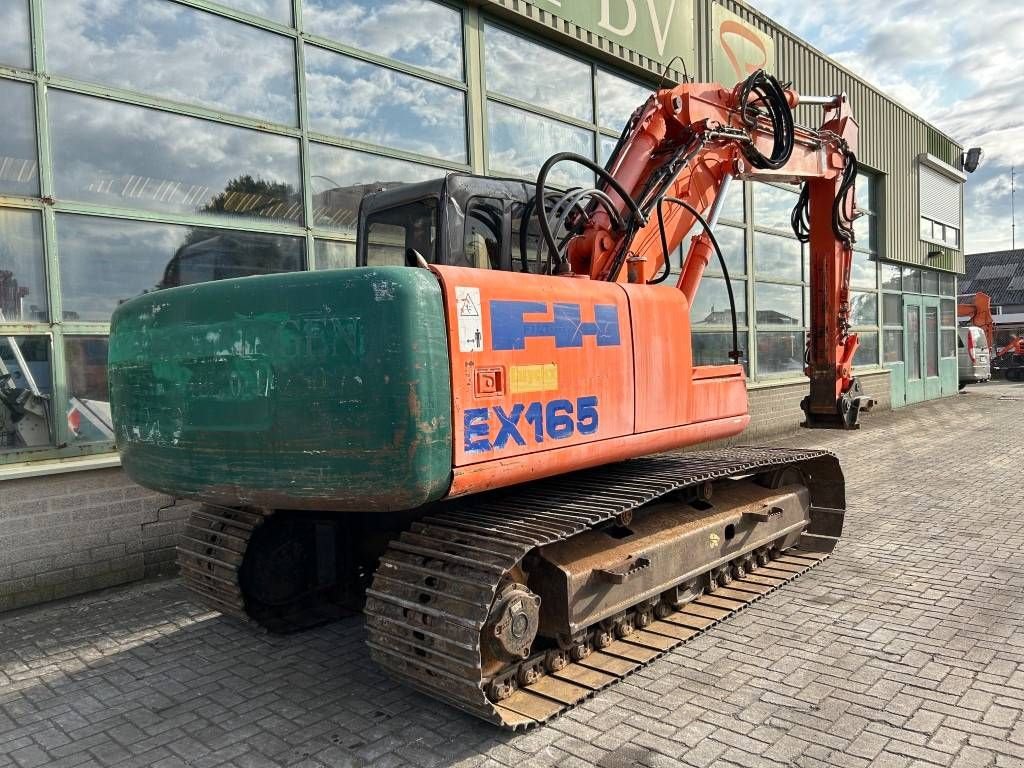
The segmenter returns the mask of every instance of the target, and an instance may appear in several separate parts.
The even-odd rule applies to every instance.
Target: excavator
[[[841,534],[845,507],[844,477],[835,455],[821,450],[731,445],[750,421],[734,299],[731,350],[715,365],[694,365],[689,311],[712,257],[728,272],[713,230],[729,185],[744,178],[802,185],[791,223],[810,254],[810,326],[804,358],[811,389],[802,404],[806,427],[853,429],[872,404],[851,370],[858,340],[850,330],[849,278],[854,235],[857,126],[845,96],[807,97],[760,70],[733,88],[690,82],[659,88],[633,113],[605,167],[577,154],[558,153],[543,164],[535,183],[452,172],[441,179],[370,193],[361,200],[355,268],[228,279],[152,292],[119,306],[110,327],[109,381],[116,438],[126,473],[143,486],[197,502],[178,551],[185,584],[210,608],[277,632],[292,632],[362,610],[371,658],[398,680],[498,726],[515,730],[544,723],[827,559]],[[559,164],[572,165],[592,183],[567,189],[548,182]],[[822,108],[817,130],[793,122],[797,104]],[[673,253],[690,242],[673,287]],[[712,440],[719,447],[679,451]]]

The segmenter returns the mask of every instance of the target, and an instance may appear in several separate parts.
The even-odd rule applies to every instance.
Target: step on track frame
[[[394,540],[382,558],[367,597],[365,611],[371,657],[394,677],[431,696],[506,729],[528,728],[543,723],[699,634],[828,558],[840,534],[845,503],[842,472],[834,455],[826,451],[741,447],[721,450],[637,459],[478,496],[428,515]],[[506,579],[531,550],[573,536],[679,490],[722,479],[748,476],[789,467],[799,468],[810,490],[811,521],[796,547],[726,587],[705,594],[634,633],[515,690],[496,704],[487,696],[481,649],[482,632],[494,601]]]

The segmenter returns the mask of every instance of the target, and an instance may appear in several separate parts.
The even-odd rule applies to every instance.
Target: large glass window
[[[877,293],[855,292],[851,292],[850,297],[850,322],[852,326],[877,326],[878,322],[877,313]]]
[[[0,64],[28,69],[32,68],[28,0],[4,0],[0,5]]]
[[[0,131],[0,194],[35,195],[39,194],[39,187],[36,144],[36,128],[33,86],[28,84],[0,79],[0,102],[3,106],[3,127]]]
[[[594,154],[594,134],[589,131],[489,100],[487,104],[488,143],[488,166],[491,173],[534,178],[544,161],[556,152],[568,151],[592,158]],[[555,166],[548,178],[549,184],[567,186],[593,183],[593,174],[578,164],[566,162]]]
[[[887,290],[893,290],[897,291],[902,290],[902,271],[901,267],[888,263],[880,264],[882,287]]]
[[[733,339],[731,331],[727,332],[697,332],[692,334],[693,365],[717,365],[730,364],[734,362],[729,356],[729,352],[733,350]],[[740,362],[744,368],[748,368],[748,358],[744,346],[746,338],[746,332],[741,329],[738,339],[742,356]]]
[[[50,446],[53,413],[50,398],[52,394],[51,341],[49,335],[33,336],[0,336],[0,453]]]
[[[859,342],[857,350],[854,356],[853,365],[859,367],[878,366],[878,333],[874,331],[870,332],[864,331],[857,332]]]
[[[355,234],[359,204],[364,194],[413,182],[443,177],[446,171],[434,167],[311,142],[309,155],[311,174],[315,225]]]
[[[276,22],[290,26],[292,22],[292,11],[291,6],[292,0],[216,0],[222,5],[269,19]]]
[[[337,241],[323,240],[317,239],[315,245],[315,269],[320,270],[356,267],[356,243]]]
[[[591,65],[565,55],[557,51],[491,25],[486,25],[484,42],[485,50],[485,76],[487,90],[582,120],[593,122],[593,82]]]
[[[308,109],[310,128],[318,132],[406,150],[462,163],[467,162],[466,144],[465,96],[462,91],[308,45],[305,49]]]
[[[298,140],[52,89],[49,94],[55,187],[60,198],[128,208],[181,213],[201,213],[302,222]]]
[[[854,250],[851,269],[851,285],[855,287],[875,289],[877,286],[878,273],[877,264],[869,254],[864,252]]]
[[[69,400],[67,412],[68,429],[72,440],[77,443],[108,442],[114,440],[114,433],[109,399],[107,375],[108,339],[102,336],[65,337],[64,343],[65,359],[68,372],[68,384]]]
[[[901,294],[884,293],[883,296],[883,323],[886,325],[902,325],[902,315],[903,303]]]
[[[597,122],[603,127],[621,133],[633,112],[648,100],[653,91],[651,87],[635,83],[598,68],[596,75],[598,114]]]
[[[926,342],[925,346],[926,356],[926,372],[928,377],[938,377],[938,362],[939,356],[938,349],[939,335],[938,308],[933,306],[929,306],[925,308],[925,330]]]
[[[297,108],[294,43],[288,38],[165,0],[44,0],[47,65],[54,73],[271,121],[295,126],[297,119]]]
[[[118,305],[147,291],[221,279],[304,269],[304,242],[301,238],[243,232],[198,226],[185,226],[118,220],[98,217],[61,214],[56,219],[64,320],[75,321],[107,322]]]
[[[730,277],[742,276],[746,270],[745,241],[745,231],[741,228],[720,224],[714,230],[716,238],[721,248],[728,272]],[[721,267],[716,255],[709,262],[707,271],[716,274],[721,274]],[[688,247],[688,240],[684,247]]]
[[[690,312],[692,326],[705,325],[732,325],[730,305],[726,283],[724,279],[706,276],[701,281]],[[736,307],[738,325],[746,325],[746,306],[745,285],[742,281],[738,283],[734,281],[732,285]]]
[[[720,218],[738,222],[742,222],[746,220],[744,205],[744,193],[745,183],[734,180],[729,184],[726,194],[726,198],[720,211]]]
[[[756,334],[757,350],[757,369],[759,374],[800,374],[804,369],[805,335],[803,331],[766,331],[758,330]]]
[[[799,282],[802,276],[802,244],[795,239],[755,231],[753,244],[756,276]]]
[[[426,0],[303,0],[303,26],[307,33],[331,39],[343,44],[358,48],[455,79],[463,79],[462,29],[461,13],[453,8]]]
[[[797,286],[763,283],[756,283],[755,288],[756,322],[758,326],[771,325],[802,325],[802,317],[803,291],[801,287]]]
[[[904,338],[902,329],[887,329],[883,330],[884,342],[883,346],[884,358],[883,362],[887,364],[900,362],[904,362]]]
[[[761,227],[768,227],[785,231],[791,231],[791,217],[792,211],[797,202],[797,189],[791,190],[764,183],[756,183],[752,185],[753,195],[753,217],[755,225]]]
[[[0,322],[47,322],[49,318],[47,292],[46,288],[41,216],[39,212],[13,209],[0,209]]]

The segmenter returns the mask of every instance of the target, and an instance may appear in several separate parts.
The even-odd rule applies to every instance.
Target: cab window
[[[503,214],[503,207],[501,201],[493,198],[473,198],[468,205],[465,221],[464,246],[461,251],[452,255],[451,265],[487,269],[501,269]]]
[[[436,262],[437,236],[437,205],[432,198],[373,213],[367,218],[366,239],[366,262],[368,266],[416,266],[414,252],[421,254],[425,260],[432,263]]]

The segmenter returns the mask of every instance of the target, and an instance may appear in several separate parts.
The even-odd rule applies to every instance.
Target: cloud
[[[964,244],[966,253],[1010,248],[1009,168],[1020,156],[1020,147],[1024,145],[1024,110],[1018,96],[1024,89],[1024,68],[1020,64],[1020,51],[1024,49],[1024,6],[1010,0],[862,0],[858,2],[799,4],[786,0],[752,0],[758,8],[911,109],[966,146],[981,146],[986,151],[982,167],[970,177],[965,190]]]

